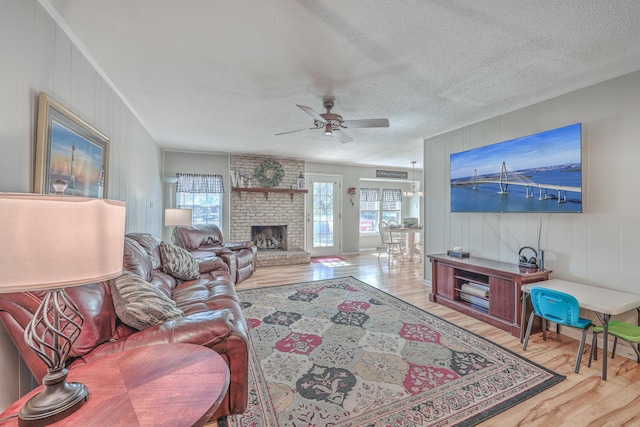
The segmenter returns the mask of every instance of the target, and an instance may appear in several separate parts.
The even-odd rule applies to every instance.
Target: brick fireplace
[[[310,254],[304,250],[304,219],[305,193],[271,192],[267,189],[255,189],[261,185],[255,177],[255,168],[269,158],[263,157],[232,155],[230,159],[230,171],[241,171],[246,175],[252,175],[251,185],[254,191],[243,191],[239,188],[232,189],[230,200],[230,241],[252,240],[263,247],[257,254],[257,266],[293,265],[292,264],[310,263]],[[280,191],[297,187],[297,178],[304,170],[304,160],[275,159],[282,167],[284,175],[280,183],[274,188]],[[284,247],[274,248],[276,239],[279,242],[284,240]]]

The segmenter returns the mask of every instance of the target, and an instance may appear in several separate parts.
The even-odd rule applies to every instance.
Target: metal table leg
[[[522,304],[521,316],[520,335],[520,343],[523,343],[524,332],[526,319],[525,310],[526,312],[526,300],[529,294],[528,292],[522,292],[521,298]],[[639,317],[640,315],[640,310],[639,312]]]
[[[607,379],[607,370],[608,348],[608,323],[610,319],[611,315],[606,314],[597,312],[595,312],[596,315],[601,322],[603,329],[603,346],[602,369],[602,378],[605,382]]]

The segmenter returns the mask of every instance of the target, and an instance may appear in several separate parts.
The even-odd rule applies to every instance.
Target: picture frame
[[[97,198],[106,198],[108,180],[109,138],[45,93],[41,92],[39,96],[34,185],[34,192],[43,194],[60,193],[67,195]]]

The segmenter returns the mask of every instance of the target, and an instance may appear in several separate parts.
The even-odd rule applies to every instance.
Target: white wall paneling
[[[33,0],[2,0],[2,11],[0,15],[0,67],[1,73],[0,88],[3,98],[0,104],[0,192],[32,192],[33,183],[38,93],[44,91],[110,138],[110,156],[107,197],[125,201],[127,205],[127,231],[146,231],[161,236],[162,206],[162,150],[132,113],[37,1]],[[0,325],[0,380],[3,386],[0,392],[0,409],[4,409],[33,387],[32,377],[5,331]]]
[[[545,267],[553,270],[552,277],[565,279],[640,294],[640,287],[636,280],[637,245],[640,240],[640,203],[635,187],[640,177],[636,159],[640,157],[640,71],[623,76],[441,135],[425,140],[425,178],[428,189],[425,203],[427,211],[427,251],[435,254],[460,244],[473,255],[508,262],[517,262],[517,250],[522,246],[536,247],[540,231],[541,248],[545,250]],[[449,154],[571,124],[582,122],[582,139],[583,213],[508,213],[451,213],[449,205]],[[635,323],[636,311],[621,316]],[[431,271],[426,269],[426,279],[431,280]]]

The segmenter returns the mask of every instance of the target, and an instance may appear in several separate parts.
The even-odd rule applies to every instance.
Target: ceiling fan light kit
[[[319,129],[324,129],[325,135],[333,137],[343,143],[350,142],[354,140],[346,133],[341,129],[356,128],[389,127],[389,123],[388,118],[351,120],[344,120],[342,116],[331,112],[334,105],[334,97],[325,97],[323,102],[326,112],[321,114],[309,107],[297,104],[296,106],[311,116],[314,120],[314,126],[308,130]],[[302,131],[308,129],[300,129],[298,130],[290,131],[276,134],[276,136],[286,134]]]

